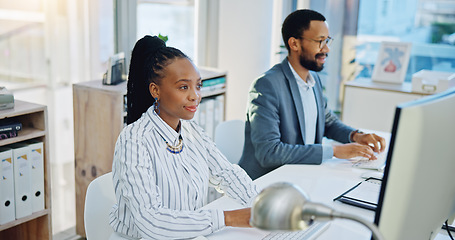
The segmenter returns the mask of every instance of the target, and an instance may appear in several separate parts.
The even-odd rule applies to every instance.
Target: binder
[[[226,77],[224,76],[222,77],[220,77],[208,79],[204,79],[203,82],[203,86],[201,90],[201,93],[208,95],[217,94],[219,90],[225,89],[226,87]]]
[[[214,113],[215,103],[215,99],[211,98],[209,98],[204,102],[206,109],[206,119],[205,130],[208,136],[213,140],[214,138],[214,131],[215,127],[214,122]]]
[[[198,124],[205,132],[206,130],[206,99],[202,99],[201,103],[200,103],[198,111],[199,111],[199,120]]]
[[[45,205],[45,201],[44,196],[45,196],[44,187],[44,172],[43,159],[44,153],[43,142],[37,141],[30,141],[26,143],[30,144],[29,145],[29,159],[31,166],[31,191],[32,211],[33,213],[44,209]]]
[[[28,144],[22,143],[17,143],[9,146],[12,148],[14,176],[15,204],[15,209],[16,219],[18,219],[32,214],[31,193],[31,166],[30,162],[28,158],[29,154],[29,148]]]
[[[217,100],[219,112],[219,117],[221,122],[223,122],[225,117],[225,96],[223,95],[221,95],[216,98]]]
[[[216,129],[216,128],[224,119],[224,95],[220,95],[215,98],[214,115],[214,133]],[[213,136],[213,140],[214,138],[216,136]]]
[[[335,201],[339,201],[343,203],[362,208],[369,210],[375,211],[377,207],[382,180],[376,178],[370,177],[351,188],[337,197],[332,200]]]
[[[0,225],[16,220],[15,212],[14,189],[14,180],[12,154],[11,148],[1,147],[0,150],[0,159],[1,163],[0,168]]]

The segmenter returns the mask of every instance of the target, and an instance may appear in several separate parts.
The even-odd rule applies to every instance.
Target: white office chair
[[[219,123],[215,130],[215,142],[218,148],[226,157],[231,163],[236,164],[238,163],[241,157],[243,151],[245,122],[242,120],[231,120],[223,122]]]
[[[86,194],[84,216],[84,223],[87,240],[108,240],[113,232],[113,230],[109,224],[109,214],[112,207],[116,201],[112,179],[112,172],[109,172],[93,180],[88,186]]]

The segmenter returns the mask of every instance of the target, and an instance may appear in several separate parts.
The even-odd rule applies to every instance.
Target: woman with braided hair
[[[191,238],[212,233],[226,226],[249,227],[250,208],[228,211],[214,209],[204,210],[200,209],[207,203],[208,186],[212,185],[247,207],[258,192],[248,175],[238,165],[233,165],[222,155],[213,142],[200,127],[191,121],[201,100],[201,92],[202,82],[200,74],[190,59],[178,49],[167,47],[159,37],[146,36],[137,42],[132,52],[128,83],[127,102],[128,106],[127,119],[128,124],[121,132],[116,143],[113,164],[113,180],[117,202],[110,213],[110,224],[114,230],[113,238],[118,237],[133,239],[174,239]]]

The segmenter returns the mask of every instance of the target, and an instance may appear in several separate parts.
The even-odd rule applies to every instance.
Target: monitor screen
[[[375,221],[384,237],[389,240],[398,239],[433,239],[439,232],[443,223],[455,214],[455,87],[442,93],[433,95],[411,102],[399,105],[396,109],[389,149],[387,156],[386,165],[377,208],[375,216]]]

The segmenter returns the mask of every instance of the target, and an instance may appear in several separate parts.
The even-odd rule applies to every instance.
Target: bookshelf
[[[101,80],[90,81],[74,84],[73,90],[74,131],[75,165],[76,203],[76,233],[81,236],[85,237],[84,220],[84,208],[86,191],[89,183],[97,177],[112,171],[112,163],[116,139],[126,123],[126,103],[127,83],[123,82],[117,85],[103,85]],[[204,87],[201,91],[203,99],[199,109],[203,109],[207,103],[209,108],[217,106],[216,114],[207,114],[207,109],[206,107],[204,118],[212,118],[208,121],[203,121],[207,133],[213,133],[217,122],[224,120],[224,116],[225,108],[224,103],[226,80],[226,72],[216,69],[203,67],[199,69],[202,78],[203,84],[210,85],[210,88]],[[200,113],[197,120],[201,120]]]
[[[12,119],[22,123],[22,129],[16,137],[0,140],[0,146],[4,146],[15,143],[18,143],[33,139],[43,142],[44,153],[43,155],[45,203],[45,209],[37,212],[30,215],[2,225],[0,225],[0,239],[18,239],[31,240],[52,239],[51,206],[50,165],[48,155],[48,143],[48,133],[47,106],[16,100],[14,109],[0,110],[0,119]]]

